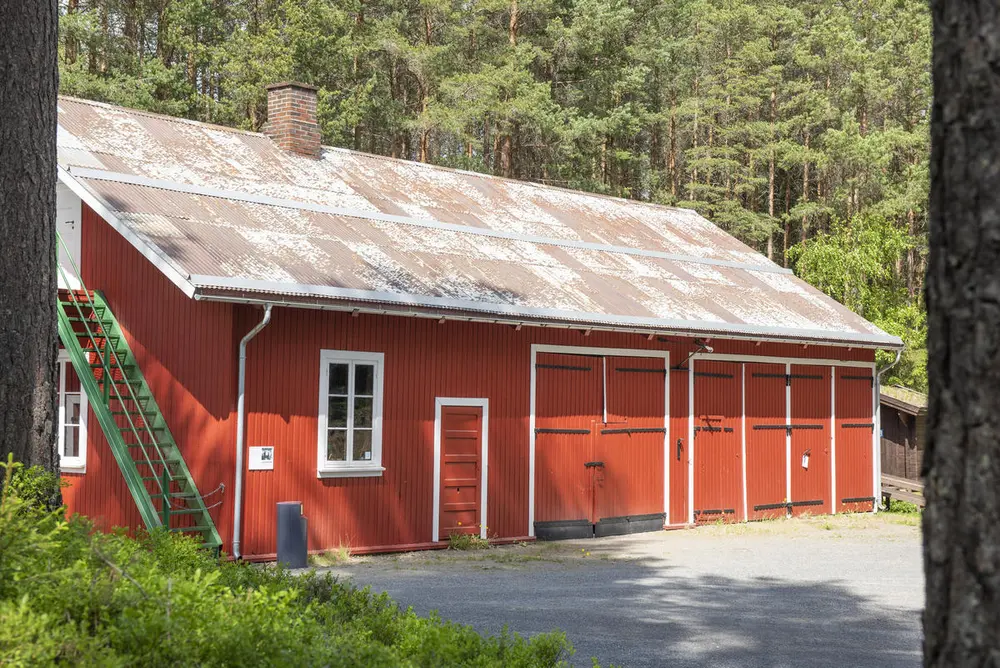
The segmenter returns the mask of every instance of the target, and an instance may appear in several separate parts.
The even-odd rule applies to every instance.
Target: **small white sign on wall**
[[[251,446],[249,449],[249,470],[274,470],[274,446]]]

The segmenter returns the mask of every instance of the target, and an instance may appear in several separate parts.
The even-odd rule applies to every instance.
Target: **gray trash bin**
[[[276,551],[278,563],[289,568],[305,568],[307,564],[307,519],[302,514],[302,502],[278,502],[277,507],[277,547]]]

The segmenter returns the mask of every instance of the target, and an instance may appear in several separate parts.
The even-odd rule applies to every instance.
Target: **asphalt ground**
[[[603,665],[637,666],[790,667],[915,667],[921,664],[923,581],[919,517],[883,514],[804,518],[597,539],[507,546],[475,551],[446,551],[352,558],[329,569],[359,586],[369,586],[424,615],[436,610],[442,617],[494,634],[504,627],[525,636],[558,629],[566,633],[575,648],[572,664],[589,666],[593,656]]]

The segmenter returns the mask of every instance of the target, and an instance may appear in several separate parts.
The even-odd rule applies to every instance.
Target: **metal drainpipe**
[[[880,398],[881,379],[884,374],[899,363],[903,349],[897,349],[894,361],[876,373],[873,397],[874,408],[874,432],[877,446],[875,455],[876,469],[875,489],[880,491],[881,487],[881,421]],[[880,493],[876,493],[877,502],[873,505],[877,512],[881,498]]]
[[[271,318],[273,304],[267,303],[262,320],[249,332],[241,339],[239,350],[238,385],[236,451],[234,515],[233,538],[232,544],[233,556],[236,560],[241,558],[240,548],[243,482],[245,428],[245,394],[246,350],[247,345],[260,331],[266,327]]]

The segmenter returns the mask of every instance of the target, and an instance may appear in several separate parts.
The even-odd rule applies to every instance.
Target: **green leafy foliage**
[[[86,665],[91,666],[314,666],[513,666],[536,667],[564,665],[573,650],[562,634],[543,634],[527,640],[506,632],[486,638],[469,628],[402,610],[385,595],[351,587],[328,575],[293,576],[283,569],[217,560],[199,549],[194,540],[158,531],[133,539],[121,533],[97,534],[84,518],[64,519],[64,509],[51,510],[31,499],[20,497],[15,479],[23,474],[18,464],[7,461],[0,505],[0,666]]]
[[[924,387],[923,278],[926,260],[931,48],[930,13],[925,3],[894,0],[813,0],[791,3],[774,0],[373,0],[286,0],[211,2],[200,0],[65,0],[61,22],[60,68],[62,92],[205,121],[259,130],[266,118],[265,84],[293,78],[319,87],[319,121],[325,142],[353,149],[695,209],[749,245],[781,263],[808,262],[799,274],[823,281],[823,289],[907,341],[909,352],[893,381]],[[851,233],[852,243],[875,244],[843,261],[834,254],[790,250],[823,235],[840,238],[858,220],[882,220]],[[843,283],[832,275],[842,268],[879,285],[894,282],[890,303],[880,304],[882,288]],[[870,267],[876,255],[884,264],[880,270]]]

